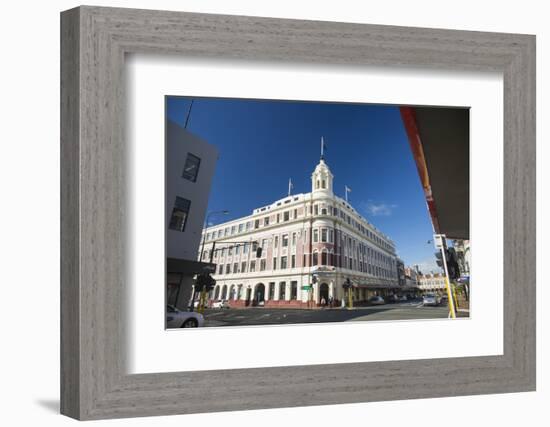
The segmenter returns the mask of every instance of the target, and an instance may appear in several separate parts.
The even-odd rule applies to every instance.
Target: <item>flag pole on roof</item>
[[[352,191],[346,184],[345,187],[345,199],[348,204],[348,193]]]

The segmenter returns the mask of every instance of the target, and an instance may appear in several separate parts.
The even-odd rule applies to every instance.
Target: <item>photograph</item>
[[[165,107],[166,329],[181,328],[432,319],[457,319],[470,317],[469,154],[469,109],[464,107],[376,105],[372,104],[249,99],[211,98],[167,95]]]

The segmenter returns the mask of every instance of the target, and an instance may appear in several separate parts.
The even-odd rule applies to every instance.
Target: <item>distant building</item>
[[[331,299],[337,304],[344,296],[343,284],[348,277],[353,284],[353,296],[356,302],[367,300],[371,295],[391,293],[399,289],[396,252],[394,242],[365,219],[347,202],[333,193],[333,175],[322,157],[311,176],[312,191],[304,194],[290,195],[265,206],[254,209],[251,215],[204,229],[206,247],[202,259],[209,259],[211,247],[217,245],[212,258],[217,267],[214,277],[218,282],[210,295],[210,300],[227,299],[232,306],[242,306],[255,305],[277,307],[297,307],[316,306],[323,300],[327,302]],[[261,258],[256,258],[256,246],[262,247]],[[312,279],[314,274],[318,280],[315,284]]]
[[[419,281],[419,287],[422,292],[436,292],[440,293],[446,290],[446,286],[445,275],[441,273],[430,274],[420,275],[418,279]]]
[[[166,133],[166,190],[165,194],[166,242],[167,302],[185,310],[191,295],[194,276],[199,273],[213,270],[213,265],[196,261],[196,255],[199,248],[212,181],[218,156],[218,149],[194,135],[168,119]]]

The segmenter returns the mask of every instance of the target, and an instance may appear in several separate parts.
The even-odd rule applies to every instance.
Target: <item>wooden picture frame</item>
[[[535,389],[535,36],[524,35],[292,20],[83,6],[61,13],[61,413],[81,420],[269,408],[526,391]],[[348,65],[380,65],[396,67],[423,67],[452,70],[486,70],[502,72],[504,81],[504,308],[504,355],[492,356],[263,368],[247,369],[127,375],[125,371],[126,327],[124,323],[125,254],[124,197],[125,193],[124,62],[126,53],[176,54],[197,57],[237,58]]]

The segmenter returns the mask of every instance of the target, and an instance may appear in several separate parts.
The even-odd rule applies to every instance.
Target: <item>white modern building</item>
[[[218,283],[209,295],[211,300],[228,299],[232,306],[310,307],[319,305],[323,301],[339,304],[345,294],[343,285],[348,278],[353,285],[352,294],[355,301],[363,301],[375,294],[382,295],[395,292],[399,289],[395,246],[391,239],[362,217],[348,202],[333,193],[333,175],[322,157],[311,176],[311,192],[291,195],[267,205],[254,209],[251,215],[213,226],[204,229],[205,245],[203,260],[212,258],[217,267],[214,277]],[[256,249],[259,245],[262,249],[261,257],[257,258]]]
[[[196,254],[199,248],[212,181],[218,157],[218,151],[216,147],[210,144],[168,119],[166,125],[166,173],[165,210],[166,232],[166,277],[167,285],[166,298],[168,303],[175,305],[182,309],[186,309],[192,290],[193,278],[196,274],[207,271],[214,266],[196,261]]]

